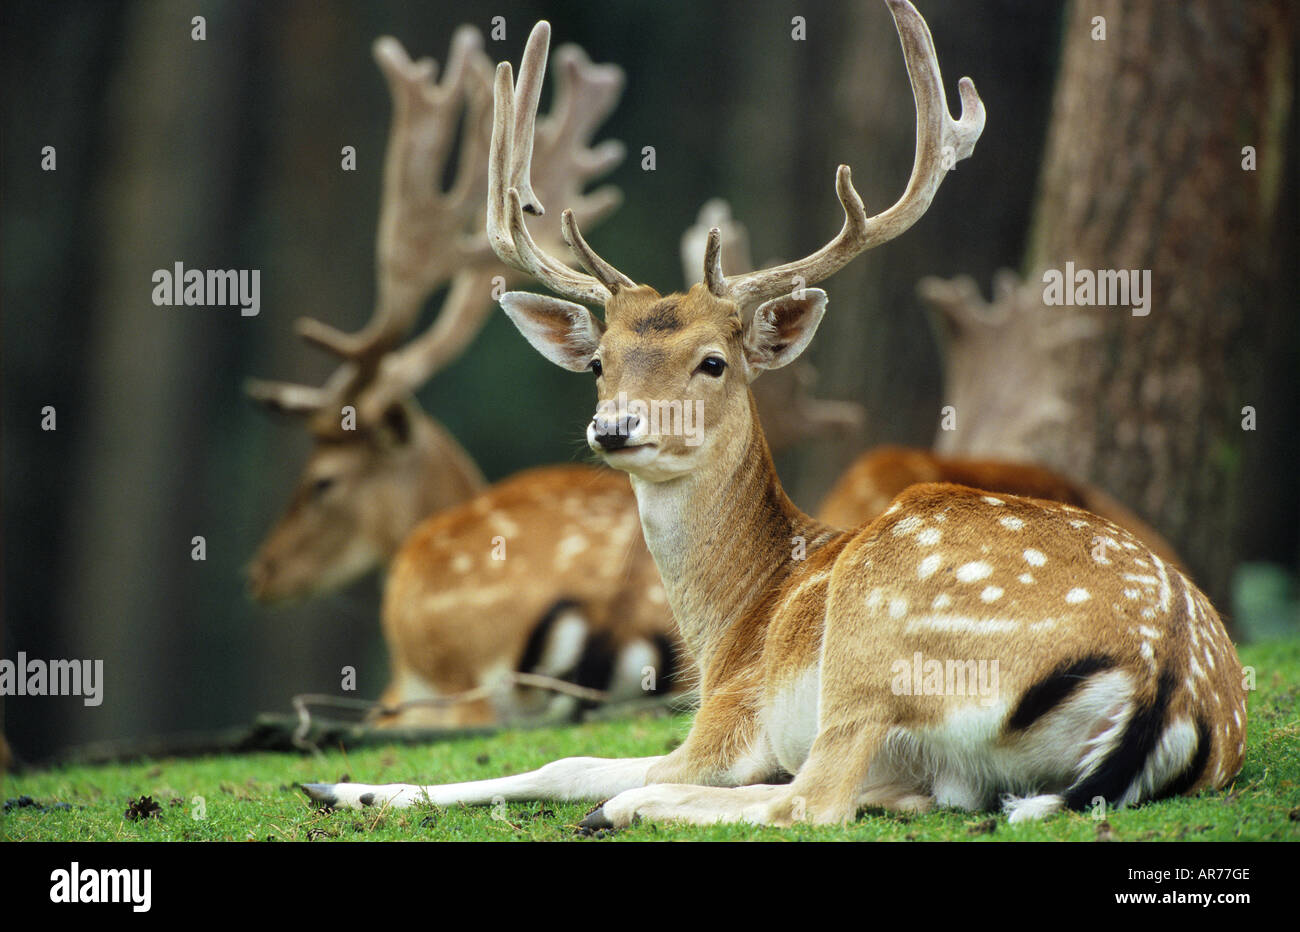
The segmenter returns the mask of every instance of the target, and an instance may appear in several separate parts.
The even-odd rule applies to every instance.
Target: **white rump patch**
[[[586,642],[587,626],[585,619],[576,609],[571,608],[563,611],[556,619],[549,632],[543,652],[533,672],[547,676],[560,677],[574,669],[581,657]]]
[[[628,644],[619,652],[608,690],[612,700],[644,698],[648,694],[642,689],[643,671],[648,667],[657,671],[664,667],[668,658],[660,657],[658,650],[646,640],[639,639]]]
[[[1197,731],[1190,720],[1183,718],[1166,728],[1159,742],[1149,755],[1140,774],[1127,789],[1117,804],[1121,807],[1136,804],[1157,794],[1165,785],[1184,771],[1193,758],[1197,749],[1198,738]]]

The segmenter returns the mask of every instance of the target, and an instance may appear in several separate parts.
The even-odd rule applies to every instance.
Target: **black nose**
[[[639,427],[640,420],[638,415],[622,415],[615,418],[594,417],[592,422],[595,430],[596,439],[602,448],[609,450],[614,450],[626,447],[629,435]]]

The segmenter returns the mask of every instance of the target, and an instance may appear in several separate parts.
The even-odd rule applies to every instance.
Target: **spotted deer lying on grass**
[[[1192,583],[1125,531],[1082,509],[944,484],[914,485],[871,524],[845,533],[821,525],[792,506],[777,480],[748,386],[760,372],[788,364],[807,346],[826,308],[826,292],[803,286],[823,280],[862,252],[901,234],[926,210],[947,171],[944,154],[969,157],[984,124],[984,109],[970,79],[961,80],[962,117],[950,117],[928,27],[907,0],[888,0],[901,38],[919,117],[913,176],[898,204],[869,218],[842,165],[836,187],[847,218],[838,237],[804,260],[745,275],[725,277],[711,235],[702,285],[666,297],[629,279],[591,251],[566,210],[565,237],[589,274],[579,274],[538,249],[524,225],[524,212],[541,213],[529,185],[527,146],[550,32],[542,22],[529,38],[516,90],[508,63],[497,68],[488,227],[498,254],[569,298],[604,305],[603,321],[581,305],[550,297],[510,292],[501,304],[526,337],[547,357],[573,371],[594,370],[601,403],[618,396],[704,402],[706,439],[696,447],[603,404],[587,430],[591,447],[631,477],[646,538],[701,679],[701,704],[685,743],[667,755],[623,760],[568,758],[522,775],[444,786],[313,784],[303,788],[314,799],[335,806],[489,803],[494,799],[608,800],[583,821],[587,827],[625,826],[637,817],[691,822],[838,823],[867,807],[920,811],[936,805],[978,810],[1001,802],[1014,821],[1090,805],[1099,797],[1117,806],[1226,784],[1241,766],[1245,720],[1240,664],[1216,612]],[[999,664],[998,688],[988,697],[912,688],[898,672],[917,656],[942,662],[986,659]],[[1117,547],[1091,547],[1099,528]]]

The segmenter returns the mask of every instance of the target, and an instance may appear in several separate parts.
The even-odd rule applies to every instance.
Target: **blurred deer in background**
[[[433,61],[412,62],[395,38],[377,40],[373,52],[391,90],[394,111],[385,164],[377,244],[377,301],[371,320],[358,334],[343,334],[313,319],[299,321],[300,335],[345,360],[322,388],[251,380],[248,394],[272,410],[303,416],[315,445],[286,513],[271,531],[249,568],[250,590],[257,600],[274,601],[338,588],[387,562],[420,519],[467,500],[485,488],[483,475],[463,447],[416,403],[413,392],[463,351],[481,329],[492,306],[493,278],[511,274],[493,257],[484,232],[485,160],[490,134],[490,67],[477,29],[462,26],[454,37],[442,82],[435,83]],[[585,218],[596,223],[618,205],[619,191],[608,187],[583,195],[584,184],[620,161],[623,147],[611,141],[589,150],[586,142],[617,101],[623,78],[617,68],[592,66],[576,47],[563,50],[557,106],[538,141],[539,185],[556,196],[574,197]],[[448,293],[428,332],[402,346],[428,296],[449,283]],[[455,182],[445,193],[440,184],[464,114]],[[354,429],[345,427],[343,406],[355,409]]]
[[[629,278],[590,249],[570,211],[561,214],[565,239],[586,272],[577,272],[540,249],[527,230],[524,213],[543,213],[530,183],[529,146],[549,36],[549,24],[538,23],[525,49],[517,87],[507,62],[497,68],[489,192],[489,235],[499,256],[571,300],[510,291],[500,302],[523,335],[550,361],[595,376],[599,404],[586,432],[591,449],[631,477],[645,534],[688,649],[700,668],[701,705],[685,742],[665,756],[615,760],[573,757],[518,776],[451,785],[310,784],[303,788],[314,800],[337,806],[490,803],[495,799],[606,800],[582,822],[586,828],[624,827],[637,818],[693,822],[840,823],[867,807],[920,812],[936,805],[971,810],[1001,805],[1015,821],[1044,817],[1064,807],[1121,806],[1228,784],[1242,765],[1246,711],[1241,666],[1216,611],[1193,583],[1127,532],[1103,518],[1071,506],[938,483],[912,486],[874,522],[840,532],[798,512],[781,489],[748,386],[757,376],[796,360],[812,338],[827,306],[827,293],[813,287],[865,251],[901,235],[925,213],[953,163],[972,155],[986,116],[972,81],[961,79],[962,117],[951,117],[928,26],[907,0],[890,0],[916,102],[917,140],[913,172],[899,202],[869,217],[844,164],[835,177],[845,225],[825,247],[799,261],[747,274],[724,275],[716,231],[707,240],[704,283],[665,297]],[[622,396],[703,404],[707,431],[699,444],[609,402]],[[603,305],[603,320],[583,304]]]

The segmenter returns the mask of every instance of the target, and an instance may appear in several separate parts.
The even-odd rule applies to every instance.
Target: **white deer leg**
[[[490,805],[498,801],[552,800],[557,801],[601,801],[631,788],[645,786],[650,767],[665,758],[656,756],[630,759],[568,758],[555,761],[533,771],[513,776],[469,782],[426,786],[403,784],[373,785],[355,783],[303,784],[302,788],[311,799],[326,806],[341,808],[358,808],[375,805],[404,808],[424,802],[435,805]]]
[[[792,793],[791,786],[762,784],[738,787],[714,787],[684,784],[653,784],[623,791],[585,819],[581,826],[590,830],[625,827],[638,818],[650,821],[668,821],[702,825],[722,823],[787,824],[790,806],[785,804]]]

